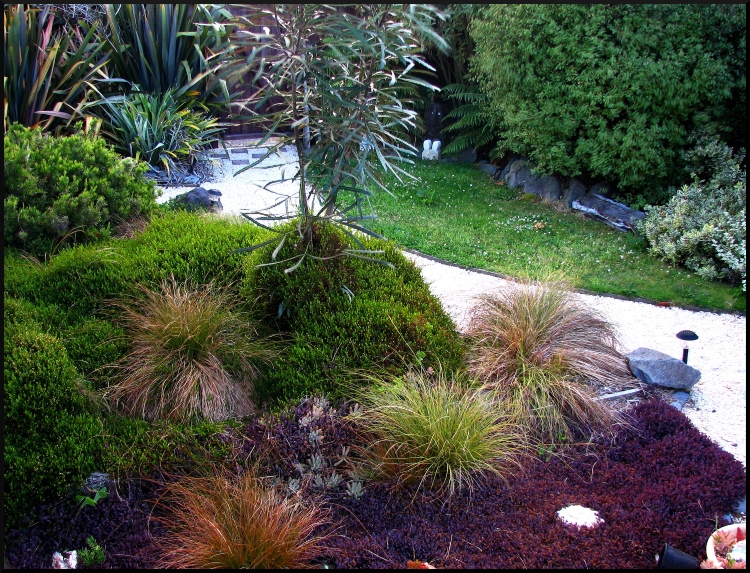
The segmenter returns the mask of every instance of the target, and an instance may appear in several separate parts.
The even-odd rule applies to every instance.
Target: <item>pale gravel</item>
[[[691,391],[691,398],[682,410],[696,427],[746,466],[746,317],[734,314],[699,312],[673,307],[662,307],[651,304],[603,296],[575,293],[583,302],[601,314],[615,326],[620,336],[622,353],[628,353],[640,347],[654,349],[679,359],[682,355],[683,342],[676,338],[676,332],[687,329],[698,333],[699,339],[690,343],[688,364],[701,372],[701,378]],[[233,177],[239,168],[224,160],[223,169],[213,181],[202,186],[222,191],[223,214],[238,214],[243,211],[259,211],[283,200],[274,210],[275,214],[291,213],[294,209],[299,186],[290,178],[294,176],[296,152],[279,154],[264,161],[260,166]],[[470,311],[479,295],[513,287],[513,283],[489,273],[473,271],[405,251],[404,255],[415,263],[433,294],[438,298],[461,332],[466,327]],[[193,187],[172,187],[164,190],[160,203]],[[282,171],[285,181],[271,186],[272,192],[263,191],[261,187],[269,181],[282,178]]]

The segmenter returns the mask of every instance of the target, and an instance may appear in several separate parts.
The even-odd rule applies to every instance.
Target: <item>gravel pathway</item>
[[[692,390],[691,397],[682,409],[694,425],[746,466],[746,316],[692,311],[674,307],[667,308],[645,303],[604,296],[576,294],[587,304],[601,313],[616,326],[620,334],[623,352],[627,353],[639,347],[650,348],[678,358],[682,356],[683,342],[674,337],[678,331],[686,329],[696,332],[700,338],[690,344],[689,365],[701,371],[701,379]],[[224,214],[237,214],[243,211],[258,211],[276,205],[272,212],[277,215],[294,211],[299,186],[291,180],[295,173],[296,149],[288,147],[254,167],[237,176],[232,175],[257,158],[258,150],[241,146],[242,142],[233,142],[229,157],[217,155],[213,158],[219,167],[215,181],[203,183],[203,187],[220,190]],[[405,252],[406,256],[415,262],[434,295],[438,297],[461,331],[465,327],[469,313],[477,295],[508,287],[510,282],[489,272],[466,269],[414,253]],[[165,188],[159,203],[189,190],[193,186]],[[270,181],[283,180],[267,186],[268,191],[263,189]]]

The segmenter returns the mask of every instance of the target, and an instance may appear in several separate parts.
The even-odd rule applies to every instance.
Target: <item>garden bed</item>
[[[388,483],[367,482],[359,499],[346,494],[345,482],[327,492],[303,483],[299,495],[320,504],[330,523],[319,530],[329,535],[321,556],[314,564],[335,568],[404,568],[410,560],[426,561],[436,567],[491,568],[654,568],[655,557],[664,543],[704,559],[705,541],[717,525],[722,526],[735,500],[745,495],[745,471],[741,464],[696,429],[684,415],[657,398],[628,409],[630,428],[622,428],[614,438],[569,446],[528,459],[522,470],[504,482],[498,478],[484,478],[473,491],[467,490],[445,500],[416,487],[394,488]],[[165,533],[160,523],[150,516],[164,515],[165,505],[155,503],[163,491],[164,477],[156,474],[153,479],[120,483],[115,494],[79,511],[74,498],[39,508],[39,516],[25,529],[10,531],[6,552],[13,568],[49,568],[53,552],[84,547],[86,538],[92,534],[106,551],[103,568],[153,568],[159,555],[153,543]],[[255,460],[262,464],[265,475],[274,475],[280,489],[297,475],[294,468],[308,460],[313,449],[306,437],[310,428],[321,430],[320,454],[331,463],[344,446],[351,446],[357,437],[342,419],[348,408],[325,408],[312,417],[313,401],[307,400],[294,409],[265,423],[251,421],[234,435],[236,469]],[[566,525],[556,517],[556,511],[574,503],[596,510],[604,523],[591,529]],[[298,424],[307,415],[308,424]]]

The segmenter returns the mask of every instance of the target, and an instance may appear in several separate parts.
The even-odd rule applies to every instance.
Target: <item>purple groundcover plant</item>
[[[241,432],[245,441],[242,458],[259,466],[283,488],[298,482],[300,495],[308,495],[330,510],[326,556],[312,564],[338,568],[405,568],[410,560],[425,561],[436,567],[489,568],[651,568],[664,543],[698,558],[704,558],[706,539],[747,490],[744,466],[698,431],[684,415],[657,398],[624,412],[631,426],[625,426],[612,438],[560,447],[550,456],[528,458],[523,470],[507,480],[486,476],[473,491],[463,491],[446,500],[415,486],[395,487],[393,483],[366,481],[360,496],[347,495],[348,476],[339,483],[316,487],[312,476],[328,477],[337,472],[346,477],[356,465],[355,456],[345,454],[358,437],[344,417],[349,409],[344,405],[335,410],[325,402],[308,400],[279,417],[249,423]],[[149,519],[161,490],[159,479],[120,483],[119,495],[112,495],[80,511],[74,498],[38,508],[37,518],[24,529],[10,531],[5,552],[12,566],[22,568],[49,568],[53,552],[86,547],[85,540],[91,534],[106,551],[105,568],[148,568],[156,562],[153,539],[164,534],[157,522]],[[573,503],[596,510],[604,523],[592,528],[565,525],[555,512]],[[307,463],[317,454],[322,462],[317,470]]]

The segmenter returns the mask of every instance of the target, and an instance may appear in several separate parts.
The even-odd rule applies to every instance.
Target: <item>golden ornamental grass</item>
[[[257,335],[255,324],[243,313],[237,311],[232,296],[212,283],[199,288],[186,283],[178,284],[173,277],[162,283],[159,292],[140,286],[145,298],[115,304],[122,312],[121,320],[130,337],[131,350],[116,369],[115,382],[104,394],[127,414],[138,416],[150,421],[163,420],[182,422],[204,419],[212,421],[245,416],[253,412],[253,381],[258,376],[257,362],[269,360],[274,354],[273,345]]]
[[[526,449],[523,434],[493,398],[459,374],[449,375],[441,371],[432,374],[413,370],[400,377],[387,379],[371,378],[372,385],[359,394],[363,409],[352,416],[367,445],[359,449],[369,468],[377,475],[395,479],[399,485],[420,484],[440,495],[450,496],[464,488],[471,489],[482,474],[509,475],[512,466],[517,466]]]
[[[468,371],[483,383],[484,388],[515,410],[520,417],[520,421],[536,438],[552,442],[563,436],[571,438],[573,428],[607,428],[621,420],[617,412],[604,402],[595,400],[594,384],[616,389],[632,386],[633,379],[623,355],[618,351],[619,341],[614,327],[596,312],[579,302],[561,281],[510,286],[496,293],[483,295],[472,311],[466,335],[469,342]]]
[[[311,560],[322,553],[325,535],[316,534],[316,530],[327,523],[325,515],[314,503],[306,504],[298,498],[286,498],[274,489],[267,487],[252,473],[241,476],[226,476],[218,473],[209,477],[189,477],[170,484],[162,501],[167,514],[158,518],[168,532],[155,540],[160,552],[159,567],[181,569],[222,569],[229,568],[272,569],[312,567]]]

